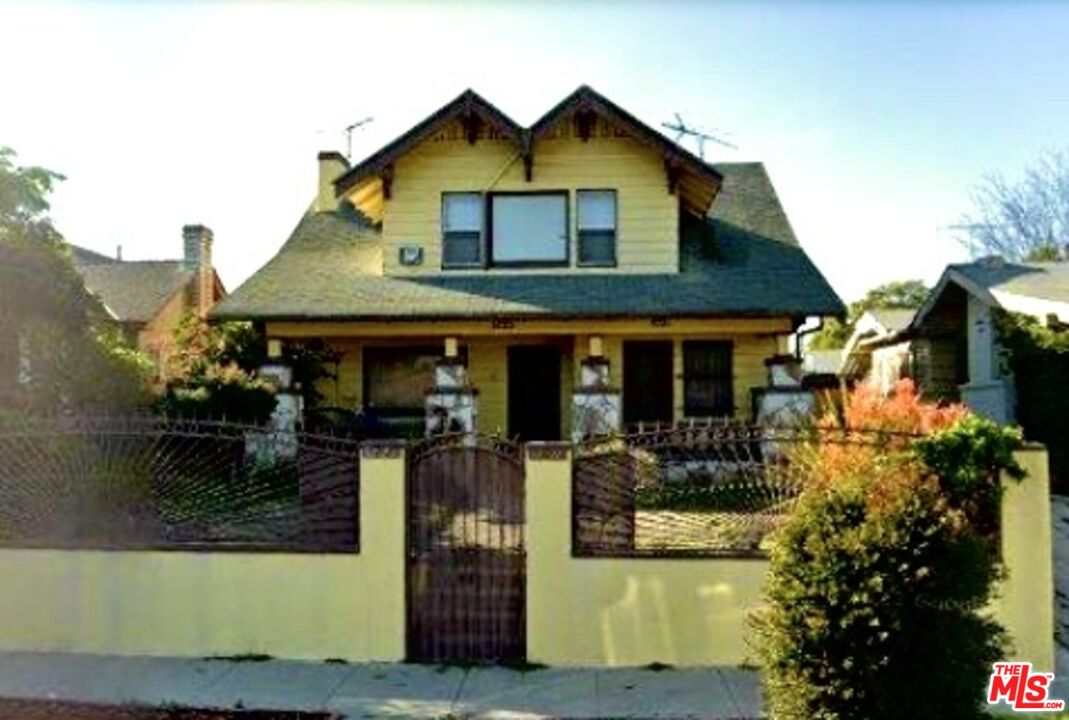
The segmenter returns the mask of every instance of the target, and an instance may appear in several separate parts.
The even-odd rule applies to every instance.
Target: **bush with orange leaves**
[[[773,539],[765,606],[753,619],[756,647],[763,664],[765,695],[771,717],[781,720],[877,720],[907,717],[938,718],[980,718],[977,704],[991,664],[1005,653],[1003,628],[982,613],[1002,572],[994,545],[1001,470],[1021,476],[1012,454],[1020,435],[970,414],[962,406],[939,406],[921,400],[908,380],[886,397],[865,386],[847,398],[842,418],[822,418],[816,425],[813,442],[799,443],[790,460],[801,465],[806,480],[797,504]]]

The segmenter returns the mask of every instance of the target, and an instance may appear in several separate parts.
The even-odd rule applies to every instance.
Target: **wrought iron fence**
[[[359,444],[343,439],[300,432],[276,432],[232,423],[135,418],[115,419],[51,418],[0,422],[0,546],[129,549],[224,549],[334,551],[355,552],[359,547]]]
[[[870,432],[764,427],[714,423],[662,428],[591,440],[577,446],[573,468],[573,555],[590,557],[761,556],[766,555],[772,533],[786,517],[806,481],[811,478],[817,454],[834,451],[849,463],[849,453],[904,444],[910,436]]]

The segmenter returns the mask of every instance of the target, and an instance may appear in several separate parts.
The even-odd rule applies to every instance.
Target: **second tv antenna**
[[[675,142],[680,145],[684,137],[692,137],[696,139],[700,158],[705,159],[704,149],[706,141],[710,141],[729,148],[738,149],[737,145],[724,139],[716,134],[708,133],[694,126],[688,126],[678,112],[674,113],[676,121],[675,123],[665,122],[661,123],[662,127],[676,132]],[[715,131],[721,134],[731,134],[721,131]]]

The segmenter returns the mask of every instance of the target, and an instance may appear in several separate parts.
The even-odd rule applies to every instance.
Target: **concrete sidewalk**
[[[762,718],[758,674],[736,668],[647,670],[543,669],[524,672],[502,668],[466,668],[394,664],[343,664],[270,660],[261,662],[247,661],[25,653],[0,653],[0,697],[70,700],[111,704],[178,705],[205,708],[233,708],[279,710],[329,710],[353,718],[397,717],[440,718],[447,716],[509,719],[547,717],[596,718],[696,717],[716,720]]]

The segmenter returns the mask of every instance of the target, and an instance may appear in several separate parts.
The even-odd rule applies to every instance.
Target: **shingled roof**
[[[686,222],[681,243],[680,273],[638,274],[616,272],[559,274],[506,274],[394,276],[370,275],[360,271],[379,244],[378,232],[350,212],[307,213],[276,257],[212,310],[213,318],[295,320],[475,318],[492,316],[569,318],[576,317],[834,315],[846,312],[841,301],[799,245],[762,164],[758,163],[728,163],[713,166],[725,177],[722,189],[703,228],[701,221]]]
[[[942,276],[914,318],[912,326],[918,328],[932,310],[948,285],[953,284],[960,286],[987,305],[1044,319],[1051,315],[1057,316],[1061,322],[1069,322],[1069,262],[1042,262],[1020,263],[1010,262],[996,256],[966,263],[948,265]]]
[[[113,317],[121,322],[146,322],[152,319],[159,310],[176,292],[193,278],[195,272],[177,260],[151,261],[118,261],[82,248],[72,246],[72,257],[90,292],[98,296]]]

